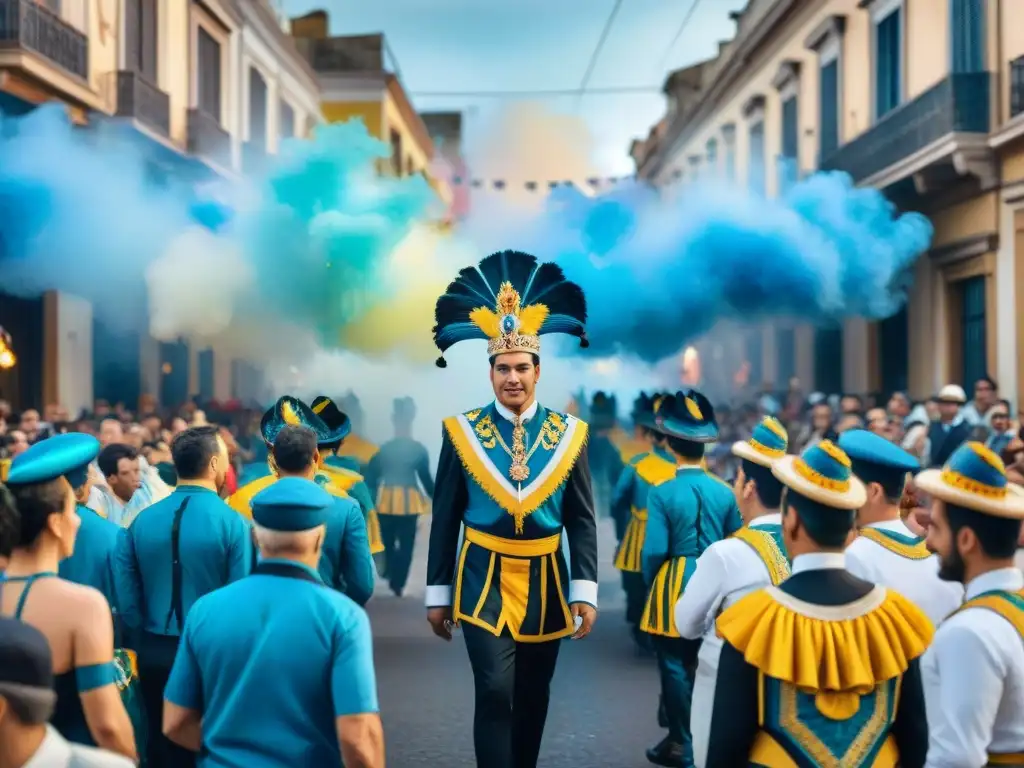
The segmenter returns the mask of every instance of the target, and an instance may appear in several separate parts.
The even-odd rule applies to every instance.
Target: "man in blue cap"
[[[866,582],[845,570],[845,547],[867,495],[863,485],[851,472],[849,457],[830,440],[821,440],[798,456],[784,455],[772,465],[772,473],[786,488],[782,518],[783,539],[792,562],[790,578],[747,595],[720,614],[715,625],[722,640],[706,762],[707,766],[900,766],[915,768],[925,765],[928,735],[919,661],[933,635],[932,625],[922,611],[896,591]]]
[[[640,628],[652,636],[661,675],[662,694],[669,732],[661,742],[646,751],[648,760],[656,765],[688,767],[694,763],[690,727],[691,702],[700,641],[683,639],[675,624],[674,609],[696,567],[697,559],[707,547],[738,530],[742,522],[734,494],[729,486],[706,471],[703,463],[706,445],[718,439],[718,430],[713,407],[704,395],[694,390],[673,394],[662,400],[655,415],[655,427],[666,436],[667,447],[676,465],[675,477],[651,489],[647,499],[648,517],[641,558],[642,570],[648,593]]]
[[[286,476],[253,498],[252,513],[261,559],[251,576],[198,600],[189,614],[178,655],[166,689],[164,734],[212,765],[279,766],[303,765],[325,768],[384,768],[384,740],[378,709],[370,624],[365,612],[343,594],[324,587],[317,570],[333,497],[310,480]]]
[[[932,498],[931,521],[926,544],[940,556],[940,578],[965,585],[965,604],[941,625],[922,663],[929,727],[928,766],[1024,765],[1024,574],[1014,566],[1015,547],[1024,526],[1024,489],[1008,482],[1003,461],[980,442],[967,442],[955,451],[942,469],[925,470],[915,478],[916,486]]]
[[[380,521],[389,586],[394,594],[399,597],[403,595],[412,561],[418,523],[422,516],[430,512],[430,501],[434,492],[434,480],[430,471],[428,451],[424,445],[412,437],[412,425],[416,415],[415,402],[409,397],[394,400],[392,417],[396,436],[383,444],[371,460],[366,471],[368,484],[374,496]]]
[[[163,692],[177,650],[185,619],[197,599],[247,575],[251,569],[253,549],[249,525],[220,499],[229,464],[228,451],[216,427],[199,425],[178,434],[172,444],[172,458],[179,480],[173,494],[149,507],[134,520],[119,543],[115,576],[122,620],[138,636],[133,647],[137,649],[142,690],[150,726],[149,768],[186,768],[194,763],[194,756],[161,736]]]
[[[865,430],[850,430],[841,436],[837,445],[850,457],[853,472],[865,485],[868,497],[856,516],[859,535],[846,549],[846,568],[853,574],[867,581],[897,590],[917,605],[936,626],[961,605],[963,597],[963,586],[939,579],[939,558],[928,550],[923,538],[914,534],[901,519],[900,503],[908,476],[920,470],[919,462],[910,454],[881,436]]]
[[[768,415],[754,429],[750,439],[732,444],[731,453],[741,460],[733,489],[744,524],[733,536],[711,544],[699,558],[696,569],[675,606],[676,627],[683,638],[702,640],[694,686],[691,727],[695,765],[704,768],[719,656],[723,644],[715,629],[715,620],[721,612],[755,589],[778,584],[790,576],[790,567],[782,536],[781,503],[784,485],[771,473],[773,464],[787,453],[788,433],[778,420]]]

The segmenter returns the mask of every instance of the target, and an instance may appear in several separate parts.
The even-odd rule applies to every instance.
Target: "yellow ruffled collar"
[[[871,592],[853,603],[841,606],[820,606],[798,600],[774,586],[754,592],[723,612],[717,622],[718,634],[743,654],[747,662],[767,676],[791,684],[805,691],[866,694],[882,682],[903,675],[912,660],[923,654],[932,640],[934,628],[928,618],[912,603],[895,591],[876,586]]]

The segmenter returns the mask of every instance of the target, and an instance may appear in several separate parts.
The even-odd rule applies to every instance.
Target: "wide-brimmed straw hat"
[[[735,442],[731,449],[732,453],[741,459],[745,459],[762,466],[770,467],[779,459],[786,455],[788,444],[788,434],[785,428],[775,417],[767,416],[754,429],[749,440]]]
[[[783,456],[772,465],[772,472],[778,480],[793,491],[810,500],[838,510],[858,510],[866,503],[867,495],[865,485],[852,474],[850,458],[839,447],[828,439],[807,448],[800,456]]]
[[[979,442],[963,443],[952,455],[943,469],[929,469],[918,474],[915,479],[915,486],[926,493],[945,502],[995,517],[1024,520],[1024,488],[1008,482],[1004,463],[999,456]]]

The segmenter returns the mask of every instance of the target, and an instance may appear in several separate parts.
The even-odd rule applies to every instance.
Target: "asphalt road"
[[[643,752],[665,734],[656,724],[658,677],[654,660],[635,655],[624,619],[624,604],[618,574],[611,565],[614,537],[610,521],[603,520],[599,540],[601,565],[599,597],[601,611],[593,632],[584,641],[567,641],[561,652],[552,688],[552,699],[539,766],[543,768],[640,768],[648,765]],[[382,582],[368,605],[375,637],[375,657],[389,768],[410,768],[475,766],[472,739],[473,694],[471,671],[460,634],[449,644],[433,636],[426,621],[423,598],[429,518],[422,521],[406,596],[396,599]]]

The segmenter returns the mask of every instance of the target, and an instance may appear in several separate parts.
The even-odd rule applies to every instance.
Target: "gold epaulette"
[[[655,454],[651,453],[636,462],[633,467],[639,477],[649,485],[656,486],[673,479],[676,475],[676,468],[675,464]]]
[[[932,640],[934,628],[925,613],[895,591],[876,586],[865,596],[849,604],[838,606],[822,606],[799,600],[774,587],[758,590],[726,609],[716,621],[718,635],[743,654],[747,662],[764,675],[816,694],[818,710],[836,719],[848,719],[856,709],[860,696],[870,692],[880,683],[903,675],[911,661],[923,654]]]
[[[650,450],[650,447],[642,441],[634,439],[627,439],[619,444],[613,443],[618,450],[623,464],[628,464],[638,456]]]
[[[10,459],[0,459],[0,482],[6,482],[8,472],[10,467],[11,461]]]
[[[319,467],[319,472],[327,476],[330,480],[330,482],[342,490],[347,492],[363,479],[362,475],[350,469],[325,464]]]

